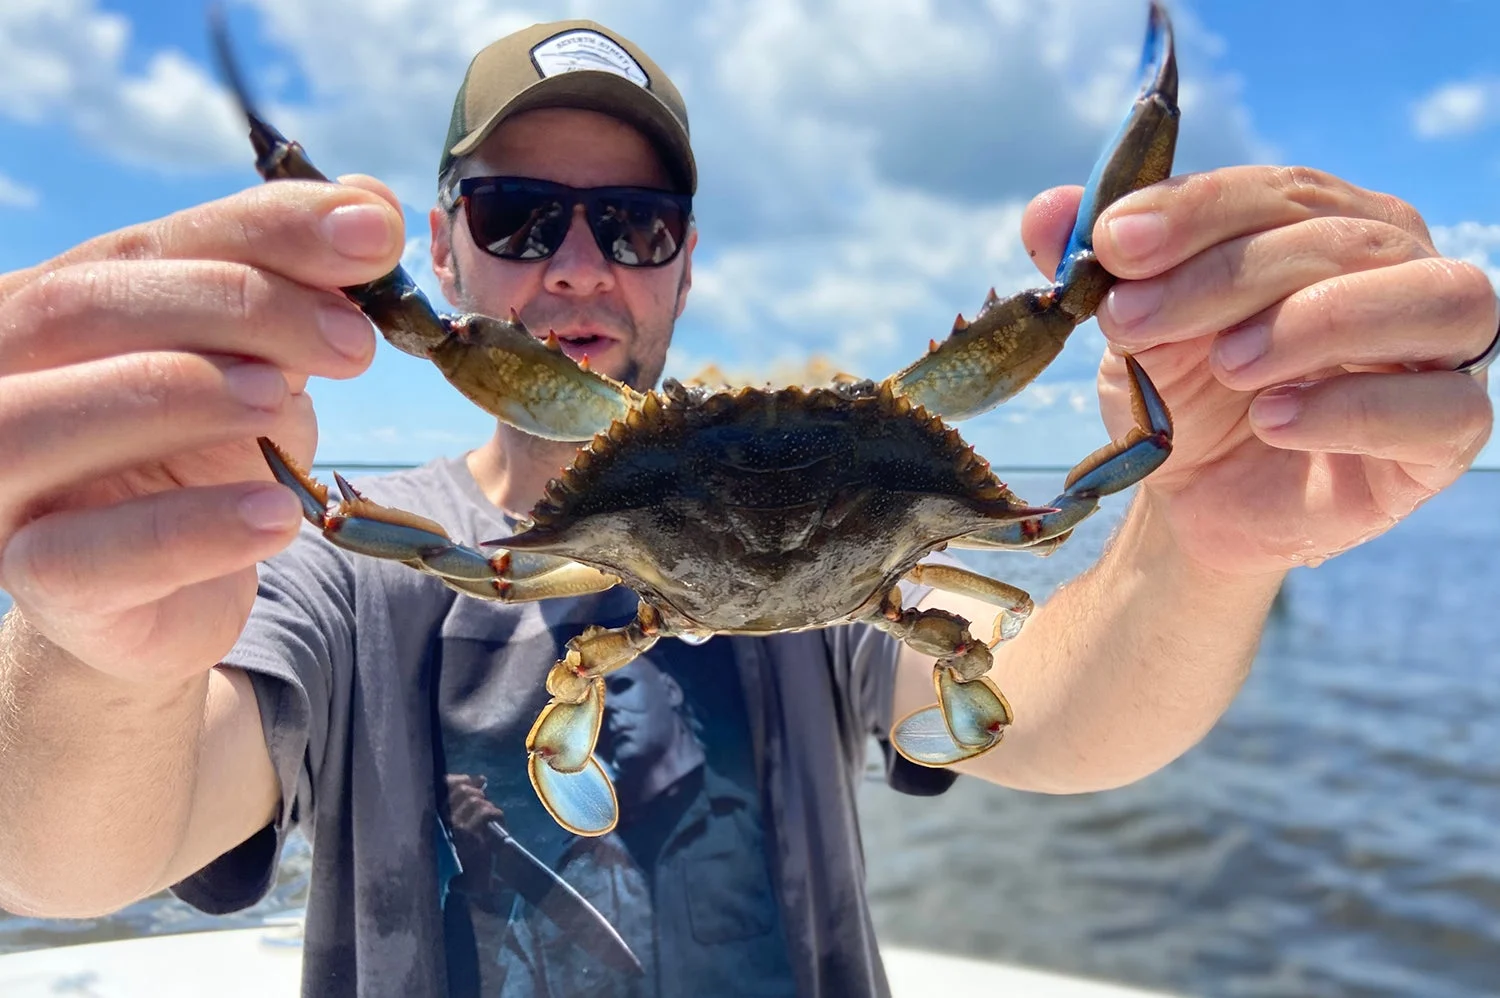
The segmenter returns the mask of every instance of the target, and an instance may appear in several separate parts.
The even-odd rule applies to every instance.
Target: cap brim
[[[526,111],[554,107],[566,107],[597,111],[622,120],[641,130],[664,155],[665,164],[688,195],[696,193],[696,166],[685,128],[667,106],[648,90],[625,78],[609,72],[593,70],[577,70],[539,80],[518,94],[452,147],[451,156],[469,155],[507,118]]]

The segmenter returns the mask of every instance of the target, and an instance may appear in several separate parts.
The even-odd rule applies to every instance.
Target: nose
[[[589,226],[583,205],[574,205],[574,213],[564,243],[547,262],[545,282],[548,291],[561,295],[585,296],[606,293],[614,287],[615,277],[612,267],[601,251]]]

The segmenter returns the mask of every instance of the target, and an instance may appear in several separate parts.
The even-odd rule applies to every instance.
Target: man
[[[554,824],[511,811],[526,796],[518,743],[545,697],[539,680],[567,636],[628,609],[616,594],[504,607],[459,599],[415,573],[305,540],[263,566],[258,603],[254,565],[291,544],[298,515],[286,492],[266,485],[253,437],[268,434],[306,462],[315,436],[306,377],[357,375],[374,349],[369,329],[333,289],[377,278],[396,263],[402,239],[393,197],[372,180],[339,186],[278,183],[89,242],[42,266],[0,278],[0,582],[17,600],[0,636],[0,904],[37,915],[97,915],[169,885],[209,911],[245,906],[267,888],[283,834],[299,822],[315,843],[305,968],[308,994],[442,994],[446,987],[439,822],[447,773],[483,773],[518,837],[554,858],[563,846]],[[1174,179],[1123,199],[1095,227],[1100,262],[1121,279],[1098,316],[1111,345],[1139,356],[1172,406],[1178,429],[1173,459],[1145,482],[1101,562],[1049,601],[999,654],[993,675],[1017,711],[1005,744],[962,769],[1016,788],[1069,793],[1117,786],[1152,772],[1190,747],[1219,718],[1247,672],[1271,597],[1290,566],[1325,559],[1384,531],[1464,471],[1489,435],[1493,416],[1473,359],[1491,354],[1498,320],[1493,289],[1478,268],[1437,257],[1421,219],[1405,204],[1310,170],[1248,167]],[[862,628],[715,642],[713,667],[744,710],[728,723],[754,769],[787,954],[800,994],[865,995],[885,990],[864,896],[853,796],[867,737],[931,698],[931,663]],[[456,107],[444,179],[508,175],[586,188],[621,185],[690,193],[695,179],[680,98],[659,68],[628,41],[587,23],[541,26],[499,42],[473,64]],[[660,265],[644,268],[597,236],[580,204],[560,240],[480,242],[447,198],[432,214],[434,267],[452,304],[553,328],[598,370],[644,387],[659,377],[672,325],[689,297],[694,232]],[[525,510],[569,452],[503,428],[471,454],[379,482],[378,500],[433,515],[467,541],[504,534],[508,511]],[[1022,237],[1050,274],[1077,206],[1077,188],[1045,192],[1026,211]],[[1112,433],[1128,424],[1121,358],[1112,351],[1100,366],[1101,405]],[[972,600],[914,592],[911,598],[951,608],[988,634],[992,609]],[[947,775],[893,761],[896,784],[935,793]],[[586,56],[598,70],[558,74]],[[513,757],[502,773],[474,763]]]

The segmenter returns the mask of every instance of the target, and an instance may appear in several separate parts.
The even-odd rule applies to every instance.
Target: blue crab
[[[1054,359],[1075,327],[1091,316],[1114,280],[1095,259],[1090,239],[1096,219],[1114,199],[1169,176],[1177,131],[1177,75],[1169,20],[1153,2],[1142,63],[1143,89],[1089,180],[1074,230],[1052,285],[1000,300],[992,292],[972,322],[959,317],[948,337],[910,366],[884,379],[815,388],[708,390],[667,381],[660,391],[638,391],[579,365],[518,321],[479,315],[439,316],[403,270],[346,292],[397,348],[432,361],[461,392],[495,417],[532,435],[582,443],[571,465],[560,473],[514,535],[471,547],[454,541],[439,523],[365,499],[336,474],[342,500],[331,506],[328,492],[265,438],[260,444],[275,477],[300,496],[306,518],[333,543],[357,553],[402,562],[465,594],[503,602],[542,600],[627,586],[640,597],[636,617],[623,627],[591,627],[571,640],[544,680],[551,697],[526,739],[530,780],[552,817],[575,834],[600,835],[613,828],[619,811],[614,789],[594,753],[604,712],[605,678],[666,637],[772,633],[865,621],[934,659],[934,703],[897,721],[891,739],[902,756],[923,766],[948,766],[993,750],[1014,716],[988,673],[994,645],[1015,635],[1033,605],[1025,591],[956,566],[922,561],[947,545],[1047,553],[1107,496],[1140,481],[1169,456],[1172,432],[1169,412],[1139,363],[1127,357],[1136,427],[1080,462],[1047,506],[1027,506],[946,423],[978,415],[1014,396]],[[324,179],[301,151],[252,110],[219,35],[227,74],[241,98],[263,178]],[[897,583],[904,579],[979,598],[1000,611],[989,642],[973,638],[967,620],[943,610],[903,607]]]

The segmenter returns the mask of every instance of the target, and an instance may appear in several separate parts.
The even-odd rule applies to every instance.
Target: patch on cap
[[[649,77],[639,62],[617,43],[599,32],[586,29],[578,29],[555,35],[531,48],[531,60],[543,78],[580,70],[606,71],[625,78],[644,88],[649,86]]]

